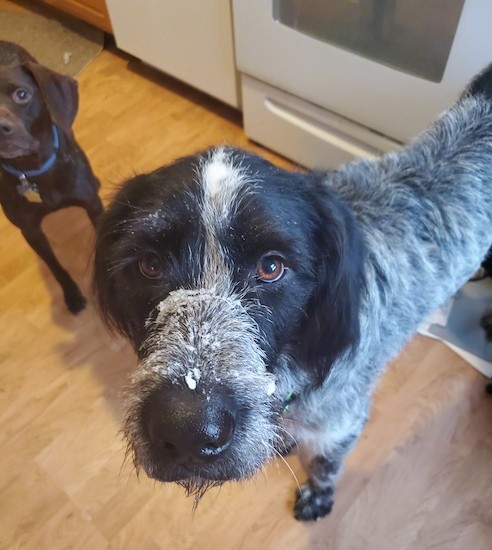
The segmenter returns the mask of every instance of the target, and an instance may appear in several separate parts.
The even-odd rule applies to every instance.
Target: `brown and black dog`
[[[85,208],[94,226],[103,209],[98,193],[100,183],[94,175],[88,160],[74,138],[72,131],[72,125],[78,110],[78,98],[77,83],[73,78],[55,72],[41,65],[23,48],[11,42],[0,41],[0,202],[7,218],[21,230],[28,243],[46,263],[62,287],[66,304],[72,313],[77,313],[85,307],[86,301],[77,285],[56,258],[41,228],[41,221],[46,214],[68,206],[80,206]]]

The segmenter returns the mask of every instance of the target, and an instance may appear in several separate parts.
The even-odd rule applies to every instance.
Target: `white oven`
[[[237,65],[240,72],[245,131],[251,138],[309,167],[333,167],[356,156],[371,158],[381,152],[396,148],[417,134],[457,98],[465,83],[492,60],[492,0],[232,0]]]

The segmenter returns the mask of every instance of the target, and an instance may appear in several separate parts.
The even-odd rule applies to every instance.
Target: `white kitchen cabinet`
[[[117,46],[121,49],[149,64],[233,106],[238,107],[238,90],[234,56],[231,9],[230,0],[138,0],[106,0]]]

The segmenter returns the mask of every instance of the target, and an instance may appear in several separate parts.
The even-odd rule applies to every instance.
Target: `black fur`
[[[360,297],[364,287],[363,269],[364,245],[349,211],[321,182],[321,175],[287,172],[252,154],[230,148],[229,152],[241,158],[251,179],[255,181],[255,193],[245,193],[238,205],[232,225],[223,228],[220,238],[227,253],[236,287],[242,291],[248,304],[266,305],[275,314],[266,319],[260,306],[254,318],[261,329],[266,352],[274,369],[275,357],[285,348],[313,373],[313,383],[319,383],[325,377],[334,358],[358,345],[359,332],[358,315]],[[102,316],[110,326],[128,337],[138,354],[147,332],[145,323],[159,303],[173,290],[193,287],[203,269],[205,228],[200,217],[199,206],[203,191],[196,182],[196,176],[205,153],[187,157],[147,175],[138,176],[125,183],[110,205],[100,225],[96,241],[94,285]],[[281,252],[289,261],[290,276],[280,285],[259,284],[254,274],[260,254],[270,250]],[[139,273],[138,262],[147,253],[157,254],[165,268],[165,279],[156,281],[148,280]],[[275,180],[275,186],[261,184],[268,179]]]
[[[190,285],[194,277],[198,275],[193,265],[186,261],[187,245],[198,251],[201,247],[202,238],[195,222],[199,215],[195,199],[198,191],[195,186],[183,187],[180,182],[193,180],[192,166],[187,163],[179,162],[171,166],[159,169],[150,174],[136,177],[128,181],[115,196],[99,227],[95,244],[94,287],[102,317],[111,328],[125,335],[138,351],[145,335],[145,321],[160,300],[176,288]],[[169,273],[165,280],[153,281],[144,278],[139,271],[138,262],[147,253],[156,253],[169,268]],[[177,259],[183,260],[181,266]]]

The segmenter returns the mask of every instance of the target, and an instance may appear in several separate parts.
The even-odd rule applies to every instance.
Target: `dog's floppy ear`
[[[316,270],[317,286],[307,307],[307,317],[301,328],[299,343],[299,353],[305,365],[315,369],[318,383],[322,382],[336,358],[355,349],[360,339],[360,324],[359,317],[361,297],[365,289],[363,266],[365,253],[363,238],[352,213],[330,190],[322,178],[314,178],[310,191],[312,208],[315,216],[316,233],[313,237],[317,251],[317,261]]]
[[[78,88],[77,81],[68,75],[63,75],[34,62],[28,62],[23,65],[28,72],[32,75],[38,86],[52,119],[63,131],[69,135],[78,110]]]

